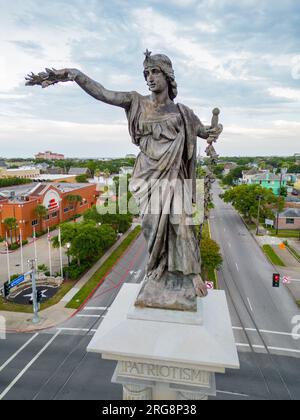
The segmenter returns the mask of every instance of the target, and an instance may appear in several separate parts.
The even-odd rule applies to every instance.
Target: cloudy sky
[[[32,157],[38,151],[50,150],[63,153],[70,157],[121,157],[128,153],[138,153],[128,134],[124,111],[95,101],[73,83],[59,85],[43,90],[38,87],[24,87],[24,75],[32,71],[39,72],[45,67],[63,68],[67,67],[78,68],[110,89],[136,91],[148,95],[142,72],[143,53],[147,48],[155,53],[165,53],[172,59],[179,88],[178,101],[192,107],[204,123],[209,123],[212,109],[218,105],[222,110],[221,118],[226,130],[217,144],[220,155],[288,155],[300,152],[300,0],[271,1],[267,0],[115,0],[52,0],[44,3],[34,0],[0,0],[0,155],[9,157],[18,156]],[[199,147],[205,148],[204,142],[199,140]]]

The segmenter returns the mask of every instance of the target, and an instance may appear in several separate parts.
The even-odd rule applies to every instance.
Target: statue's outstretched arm
[[[75,69],[67,69],[59,70],[51,69],[46,69],[46,71],[38,74],[38,75],[33,74],[26,76],[26,85],[29,86],[39,85],[45,88],[60,82],[75,81],[83,90],[96,99],[108,104],[121,107],[126,109],[130,106],[132,99],[132,92],[119,92],[108,90],[99,83],[93,80],[79,70]]]

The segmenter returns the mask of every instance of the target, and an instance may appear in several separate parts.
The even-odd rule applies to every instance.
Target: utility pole
[[[263,197],[264,196],[260,195],[257,198],[259,199],[258,210],[257,221],[257,225],[256,236],[258,236],[259,232],[259,227],[260,213],[261,201]]]
[[[287,173],[287,169],[286,168],[282,168],[281,171],[280,179],[280,183],[279,198],[281,197],[282,188],[282,184],[283,176],[284,175]],[[277,218],[276,234],[278,237],[279,231],[279,207],[280,203],[278,201]]]
[[[28,264],[31,271],[32,289],[33,308],[34,314],[32,321],[33,324],[37,324],[40,323],[40,319],[38,313],[39,309],[39,305],[37,301],[37,297],[36,278],[36,263],[37,263],[35,259],[30,259],[32,260],[28,260]]]

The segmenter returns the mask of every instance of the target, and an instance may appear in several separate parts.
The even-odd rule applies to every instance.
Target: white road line
[[[90,329],[73,328],[57,328],[57,330],[59,330],[63,332],[63,331],[78,332],[92,332],[94,333],[98,331],[95,329],[90,330]]]
[[[80,314],[75,316],[78,318],[101,318],[105,316],[100,315],[82,315]]]
[[[240,331],[259,332],[263,334],[269,334],[274,335],[285,336],[294,338],[300,338],[300,334],[296,334],[284,332],[271,331],[267,330],[259,330],[252,328],[234,327],[232,327],[233,330]]]
[[[4,370],[21,352],[36,338],[39,334],[37,333],[26,342],[22,347],[7,360],[0,368],[0,372]]]
[[[300,350],[297,350],[285,348],[269,347],[267,348],[272,351],[277,351],[284,352],[293,353],[300,354]]]
[[[3,399],[15,385],[23,376],[38,359],[47,349],[54,341],[60,333],[60,331],[58,331],[48,342],[41,350],[26,366],[19,374],[10,384],[2,393],[0,396],[0,400],[4,400]]]
[[[253,310],[250,299],[248,297],[247,299],[251,310],[253,313]]]
[[[87,311],[104,311],[108,309],[108,307],[86,307],[82,310]]]
[[[231,249],[231,243],[228,242],[228,245]]]
[[[300,338],[300,334],[296,334],[290,333],[280,332],[264,330],[260,330],[261,333],[268,334],[278,335],[287,336],[298,338]]]
[[[236,262],[236,266],[238,273],[239,271],[239,267],[237,263]]]
[[[216,392],[220,394],[228,395],[237,396],[243,397],[250,398],[250,396],[246,394],[235,393],[233,392],[223,391],[217,390]]]

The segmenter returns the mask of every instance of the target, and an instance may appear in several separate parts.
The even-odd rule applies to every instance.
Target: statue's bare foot
[[[194,277],[193,282],[194,286],[197,296],[202,298],[207,296],[208,295],[208,291],[206,286],[204,282],[202,280],[200,275],[198,275]]]

